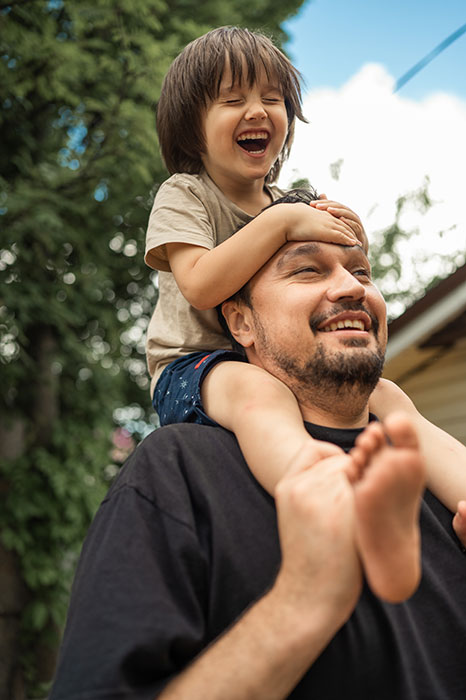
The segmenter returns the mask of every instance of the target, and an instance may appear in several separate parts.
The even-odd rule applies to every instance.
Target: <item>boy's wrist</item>
[[[276,238],[276,251],[277,251],[288,242],[289,217],[287,204],[280,203],[268,208],[258,215],[263,219],[264,229],[269,237],[271,232]]]

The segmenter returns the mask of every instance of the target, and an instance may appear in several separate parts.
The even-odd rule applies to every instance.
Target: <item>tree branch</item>
[[[10,2],[2,3],[0,5],[0,11],[5,9],[8,8],[12,7],[26,4],[37,3],[37,0],[10,0]]]

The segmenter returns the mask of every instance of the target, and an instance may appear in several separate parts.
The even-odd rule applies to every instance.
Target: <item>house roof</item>
[[[386,354],[386,359],[388,363],[409,348],[428,348],[442,346],[450,346],[460,339],[466,337],[466,264],[459,268],[452,274],[440,282],[410,307],[399,317],[389,324],[389,341]]]

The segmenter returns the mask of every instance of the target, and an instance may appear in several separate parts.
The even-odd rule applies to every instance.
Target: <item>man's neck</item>
[[[316,396],[317,391],[314,395],[297,397],[304,420],[313,423],[331,428],[337,428],[344,429],[365,427],[369,421],[368,395],[361,395],[359,387],[355,387],[351,390],[340,390],[334,393],[328,393],[324,396]]]

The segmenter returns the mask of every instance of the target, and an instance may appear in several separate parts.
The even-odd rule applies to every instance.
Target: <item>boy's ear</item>
[[[246,348],[251,346],[254,341],[254,336],[252,330],[251,317],[252,317],[250,308],[234,301],[225,301],[222,306],[222,312],[231,334],[239,344]]]

